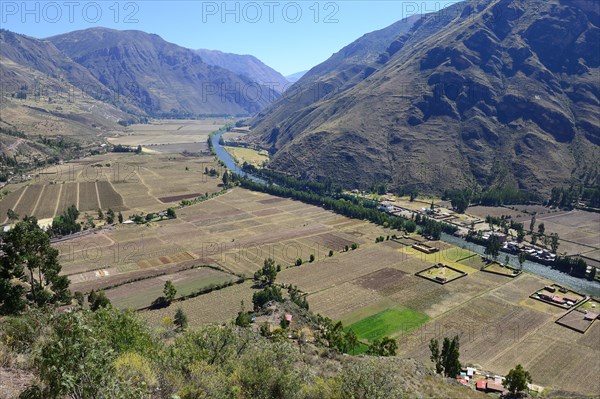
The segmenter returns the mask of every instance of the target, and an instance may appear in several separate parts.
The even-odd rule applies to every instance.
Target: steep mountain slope
[[[285,77],[289,82],[293,82],[294,83],[301,79],[308,71],[309,70],[304,70],[306,71],[302,71],[294,73],[290,75],[285,76]]]
[[[298,103],[296,111],[279,101],[268,108],[254,122],[255,131],[262,143],[277,152],[272,163],[273,168],[313,178],[328,176],[347,184],[366,185],[375,181],[386,181],[393,187],[415,185],[435,192],[449,187],[505,185],[545,192],[574,178],[589,184],[598,183],[600,132],[600,3],[582,0],[470,0],[422,18],[406,34],[398,36],[372,65],[368,76],[353,75],[354,84],[340,92],[322,97],[313,104]],[[305,79],[328,81],[327,64],[314,68]]]
[[[245,76],[252,80],[265,86],[273,88],[276,92],[281,93],[289,86],[288,80],[281,74],[265,64],[255,57],[250,55],[241,55],[212,50],[200,49],[195,51],[202,59],[205,63],[223,68],[231,71],[239,75]]]
[[[307,72],[303,77],[287,90],[284,95],[260,113],[253,119],[252,124],[259,126],[258,130],[263,132],[266,130],[270,131],[282,121],[288,119],[292,125],[303,108],[308,107],[320,100],[332,97],[350,88],[367,77],[375,71],[373,67],[379,57],[399,35],[408,31],[419,18],[418,15],[405,20],[399,21],[384,29],[367,34],[363,36],[333,55],[326,61]],[[298,125],[298,131],[303,129]],[[272,140],[268,141],[273,144]]]
[[[238,115],[249,115],[257,112],[278,96],[273,90],[256,84],[248,77],[238,75],[228,70],[203,62],[201,57],[192,51],[167,42],[158,36],[138,31],[119,31],[102,28],[93,28],[47,38],[58,48],[72,59],[86,68],[102,83],[151,115],[219,114]]]
[[[128,114],[124,110],[132,112],[142,111],[119,103],[117,95],[101,83],[86,69],[73,61],[49,42],[17,34],[4,30],[0,30],[0,127],[17,130],[36,137],[50,135],[69,136],[82,144],[95,142],[100,134],[119,129],[118,121],[129,119]],[[116,105],[124,105],[123,109],[119,109]]]

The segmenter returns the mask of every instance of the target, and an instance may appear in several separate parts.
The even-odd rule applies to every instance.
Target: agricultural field
[[[443,243],[429,243],[440,247],[440,252],[426,254],[411,248],[414,240],[374,242],[377,237],[396,233],[364,221],[349,219],[322,209],[292,200],[237,188],[209,200],[177,210],[177,219],[140,226],[120,226],[71,241],[72,251],[67,254],[64,242],[61,248],[61,261],[74,286],[83,291],[103,286],[119,306],[142,306],[159,295],[164,279],[184,275],[195,267],[206,265],[220,268],[224,275],[251,275],[261,267],[265,258],[270,257],[283,267],[275,282],[295,285],[306,294],[311,310],[358,330],[364,343],[386,334],[398,339],[400,355],[429,362],[428,342],[431,338],[461,335],[461,362],[474,364],[503,375],[519,361],[531,371],[536,384],[583,393],[596,392],[600,386],[585,373],[577,374],[584,361],[590,368],[599,367],[600,349],[593,337],[598,337],[598,322],[582,334],[557,325],[556,321],[566,311],[530,298],[531,293],[552,283],[527,272],[515,279],[481,271],[481,258],[470,251]],[[168,308],[141,312],[155,326],[172,319],[177,308],[181,307],[188,315],[191,326],[229,321],[238,313],[242,301],[249,310],[254,289],[248,281],[187,300],[177,301]],[[414,274],[438,263],[443,263],[469,275],[442,286]],[[197,289],[207,282],[197,275],[197,281],[190,278],[179,279],[174,285],[183,293]],[[545,347],[557,356],[566,356],[567,362],[547,373]],[[353,242],[359,245],[358,249],[345,251]],[[301,266],[293,266],[297,258],[304,260]],[[556,379],[567,373],[572,375],[567,379]],[[128,280],[143,279],[129,284]],[[316,259],[309,263],[310,254]]]
[[[249,148],[237,147],[229,146],[224,147],[238,164],[242,165],[246,162],[253,165],[257,167],[262,167],[263,163],[269,160],[269,156],[267,152],[263,150],[259,151]]]
[[[204,267],[202,268],[195,268],[183,271],[138,281],[130,283],[111,289],[104,291],[115,307],[137,309],[149,306],[153,300],[162,295],[165,282],[169,280],[173,282],[177,289],[177,298],[192,294],[194,292],[212,285],[216,285],[231,281],[235,281],[237,277],[209,268]]]
[[[149,124],[136,124],[128,126],[125,132],[115,132],[109,140],[112,144],[118,144],[137,147],[139,145],[152,152],[163,153],[180,153],[186,151],[191,153],[206,152],[208,149],[207,141],[210,134],[233,120],[224,118],[209,118],[211,119],[193,120],[164,120],[154,121]]]
[[[83,213],[87,212],[94,215],[98,209],[121,211],[126,215],[143,212],[147,213],[163,210],[168,206],[177,205],[182,198],[188,198],[220,191],[221,180],[204,174],[205,168],[220,168],[213,157],[208,155],[193,157],[178,155],[167,156],[146,154],[140,155],[117,153],[109,153],[55,166],[34,172],[30,182],[6,185],[2,190],[10,192],[0,202],[0,225],[8,222],[6,212],[11,208],[21,216],[32,215],[41,220],[49,220],[65,211],[69,206],[74,205]]]
[[[600,214],[596,213],[578,210],[574,210],[569,212],[563,212],[549,213],[536,216],[536,227],[541,223],[545,223],[545,234],[556,233],[560,236],[560,245],[558,251],[561,254],[566,253],[567,255],[580,254],[588,256],[596,261],[600,261],[600,232]],[[525,220],[525,225],[529,226],[530,218]]]
[[[520,270],[507,266],[501,264],[497,262],[490,262],[480,270],[501,275],[504,275],[510,277],[515,277],[520,274]]]
[[[346,327],[353,330],[360,339],[372,342],[387,336],[391,336],[400,331],[407,332],[428,321],[429,317],[426,315],[407,308],[389,308],[373,315],[367,317]]]
[[[250,282],[241,284],[235,284],[229,287],[183,301],[173,303],[169,307],[158,310],[150,310],[142,312],[141,315],[152,324],[159,325],[163,322],[165,318],[172,320],[178,307],[182,309],[188,317],[188,321],[191,326],[229,322],[237,315],[241,308],[241,302],[244,302],[246,310],[250,310],[252,305],[252,296],[255,291]],[[172,326],[172,321],[168,322]]]

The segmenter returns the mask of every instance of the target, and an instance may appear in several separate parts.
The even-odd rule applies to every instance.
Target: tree
[[[224,185],[227,186],[229,186],[231,180],[228,172],[226,170],[223,174],[222,180]]]
[[[295,266],[301,266],[303,262],[301,258],[298,258],[295,263]]]
[[[356,333],[351,328],[346,332],[345,337],[345,342],[347,346],[350,350],[350,353],[353,354],[356,347],[359,343],[358,337]]]
[[[164,296],[166,300],[169,304],[175,299],[177,292],[177,290],[171,280],[167,280],[164,285],[163,292]]]
[[[175,314],[174,321],[174,323],[178,331],[183,331],[187,328],[188,322],[187,315],[185,314],[181,308],[178,308]]]
[[[447,336],[444,340],[441,353],[442,362],[445,376],[450,378],[454,378],[460,374],[461,368],[461,364],[459,360],[459,339],[456,335],[451,341]]]
[[[524,252],[519,252],[518,256],[518,260],[521,271],[523,269],[523,265],[526,260],[526,253]]]
[[[13,210],[12,209],[8,209],[7,214],[8,219],[11,221],[17,220],[19,219],[19,215]]]
[[[597,271],[596,267],[591,267],[590,271],[587,276],[587,278],[588,280],[593,281],[595,278]]]
[[[439,348],[439,341],[436,339],[431,338],[430,343],[429,342],[429,347],[431,354],[430,358],[432,362],[434,362],[436,370],[436,373],[441,374],[443,371],[443,366],[441,354]]]
[[[517,230],[517,242],[519,243],[523,242],[523,241],[525,237],[525,232],[523,228]]]
[[[176,218],[177,217],[174,208],[168,208],[167,211],[167,216],[172,219]]]
[[[122,214],[119,210],[118,217],[118,221],[121,225],[122,224],[124,219]]]
[[[115,215],[114,211],[110,208],[109,208],[106,215],[106,220],[107,224],[113,224],[115,219]]]
[[[367,354],[375,356],[395,356],[397,352],[397,341],[387,336],[386,336],[381,339],[377,339],[368,347]]]
[[[538,226],[538,234],[541,236],[543,236],[545,232],[545,227],[544,223],[540,223]]]
[[[280,288],[274,285],[265,288],[261,291],[254,292],[252,299],[255,311],[259,309],[263,306],[270,301],[283,302],[283,298],[282,293]]]
[[[83,293],[79,291],[76,291],[73,295],[74,298],[77,302],[80,307],[83,307],[85,300]]]
[[[60,275],[61,267],[58,261],[58,250],[50,245],[49,236],[38,226],[36,217],[26,217],[23,221],[19,222],[10,230],[0,234],[0,280],[2,280],[2,286],[17,285],[12,283],[19,280],[28,282],[29,291],[25,298],[32,304],[38,306],[43,306],[47,304],[60,304],[70,302],[71,298],[69,290],[69,278]],[[20,303],[21,297],[10,299],[3,293],[0,297],[0,307],[4,307],[11,302],[10,308],[23,308]],[[11,296],[23,293],[23,289],[9,288]]]
[[[104,214],[102,210],[100,209],[98,209],[98,219],[100,220],[104,220]]]
[[[533,234],[535,226],[536,220],[536,215],[534,214],[531,219],[529,228],[530,234]]]
[[[329,257],[332,257],[334,254],[333,250],[330,250],[328,254]]]
[[[535,246],[537,242],[538,237],[536,233],[532,233],[531,238],[531,244]]]
[[[500,246],[500,242],[498,238],[495,234],[491,234],[489,238],[484,252],[486,255],[490,255],[493,259],[495,262],[499,254]]]
[[[88,301],[90,310],[95,311],[101,308],[107,308],[112,306],[110,301],[102,290],[96,293],[93,289],[88,296]]]
[[[263,267],[254,274],[254,279],[258,281],[262,281],[269,285],[273,284],[276,278],[278,270],[273,259],[269,258],[264,260]]]
[[[556,233],[552,233],[550,236],[551,241],[550,244],[552,251],[552,252],[556,254],[559,246],[559,235]]]
[[[506,376],[503,382],[503,386],[510,391],[513,396],[518,392],[523,391],[527,388],[527,384],[533,382],[530,373],[523,368],[519,363],[515,368],[510,370]]]
[[[462,193],[455,196],[451,199],[451,204],[454,209],[459,213],[464,213],[466,209],[467,209],[469,204],[467,200]]]
[[[135,151],[136,154],[141,154],[143,151],[142,146],[140,145],[138,145]]]
[[[315,258],[314,254],[311,254],[309,257],[309,263],[310,263],[314,262]]]

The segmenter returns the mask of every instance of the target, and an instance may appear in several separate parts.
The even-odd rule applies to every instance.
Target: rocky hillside
[[[158,36],[139,31],[120,31],[102,28],[93,28],[52,37],[47,39],[74,61],[89,70],[92,75],[103,84],[119,94],[123,101],[131,102],[149,114],[158,116],[165,115],[185,116],[186,114],[205,115],[250,115],[256,113],[279,95],[269,88],[259,86],[249,78],[204,62],[200,56],[193,51],[167,42]],[[246,90],[248,86],[257,86],[258,90]]]
[[[279,100],[253,120],[256,138],[275,153],[272,168],[311,178],[330,177],[345,184],[366,185],[375,181],[387,182],[393,187],[417,185],[432,191],[459,186],[509,186],[542,192],[575,179],[588,184],[598,183],[600,132],[600,3],[582,0],[468,0],[422,18],[404,33],[400,32],[379,54],[358,54],[358,60],[342,62],[353,57],[350,50],[370,36],[365,36],[311,71],[296,84],[302,87],[322,86],[325,92],[313,97],[316,101],[297,100],[294,106]]]
[[[231,71],[239,75],[245,76],[253,81],[273,89],[278,93],[282,93],[289,85],[288,80],[278,72],[268,66],[252,55],[241,55],[212,50],[200,49],[195,51],[202,59],[206,63],[220,67]]]

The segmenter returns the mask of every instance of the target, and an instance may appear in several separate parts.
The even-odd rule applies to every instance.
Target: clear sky
[[[323,61],[343,47],[364,34],[387,26],[408,16],[436,11],[458,0],[425,1],[394,0],[380,1],[349,0],[343,1],[201,1],[197,0],[179,1],[144,0],[140,1],[84,1],[68,0],[44,1],[0,0],[0,27],[38,38],[43,38],[62,33],[99,26],[123,30],[133,29],[157,34],[170,42],[193,49],[204,48],[242,54],[251,54],[285,75],[308,69]]]

